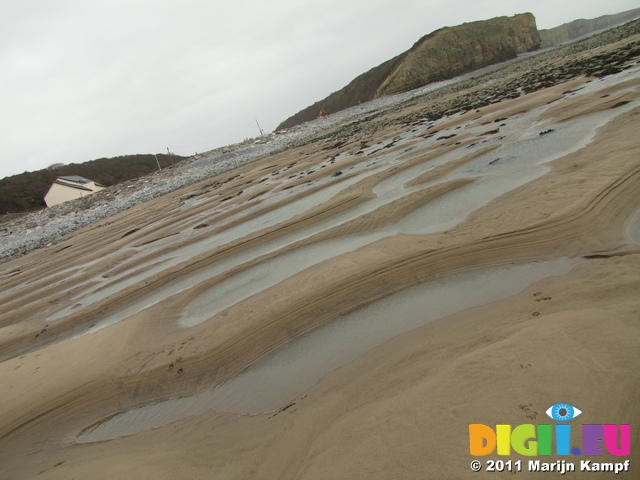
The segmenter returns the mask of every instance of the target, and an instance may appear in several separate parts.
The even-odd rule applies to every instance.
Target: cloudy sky
[[[409,48],[421,36],[443,26],[529,11],[535,14],[539,28],[550,28],[577,18],[591,18],[639,7],[636,0],[583,0],[577,3],[554,0],[312,0],[31,0],[0,0],[0,178],[58,163],[77,163],[97,158],[128,154],[166,152],[167,147],[177,154],[188,155],[259,136],[256,118],[265,132],[272,132],[282,120],[347,84],[354,77]]]

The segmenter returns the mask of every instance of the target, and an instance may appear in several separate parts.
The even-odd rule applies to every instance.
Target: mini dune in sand
[[[62,241],[1,265],[0,368],[4,386],[0,411],[0,478],[478,478],[470,466],[468,424],[551,424],[544,412],[554,403],[567,402],[582,409],[585,423],[638,425],[640,414],[635,399],[639,392],[640,292],[640,67],[631,65],[621,73],[596,80],[583,78],[477,109],[407,124],[402,115],[419,112],[420,103],[383,112],[376,120],[386,125],[372,134],[364,128],[342,139],[340,128],[313,142],[258,159],[229,173],[160,197],[65,237]],[[580,460],[550,455],[548,462]],[[640,438],[632,429],[632,449]],[[607,454],[602,461],[619,461]]]

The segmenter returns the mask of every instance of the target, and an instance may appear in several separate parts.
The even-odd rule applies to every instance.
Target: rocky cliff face
[[[581,19],[561,25],[552,29],[540,31],[541,43],[541,48],[546,48],[564,43],[588,34],[615,26],[640,17],[640,8],[613,15],[607,15],[588,20]]]
[[[489,20],[469,23],[454,27],[443,28],[423,38],[413,46],[406,57],[385,80],[376,92],[375,97],[408,91],[433,82],[450,78],[486,66],[514,58],[519,54],[539,48],[540,38],[537,30],[534,16],[529,13],[508,17],[500,17]]]
[[[435,81],[447,79],[492,64],[514,58],[519,54],[539,48],[540,40],[534,17],[530,12],[512,17],[500,17],[484,21],[473,22],[454,27],[447,27],[436,31],[420,39],[411,49],[357,77],[349,85],[294,115],[279,125],[277,131],[314,119],[321,110],[331,113],[371,100],[377,97],[411,90]]]

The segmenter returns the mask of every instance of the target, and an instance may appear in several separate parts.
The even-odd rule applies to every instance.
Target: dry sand
[[[632,424],[631,472],[624,478],[639,478],[640,363],[640,67],[600,80],[580,79],[469,112],[418,125],[390,125],[372,138],[363,134],[338,143],[334,137],[259,159],[232,172],[159,198],[65,237],[61,242],[1,265],[0,370],[3,385],[0,406],[0,478],[280,479],[510,478],[513,473],[472,473],[470,466],[468,424],[554,423],[543,414],[552,403],[569,402],[584,411],[584,423]],[[390,330],[373,348],[359,346],[371,333],[365,324],[353,339],[354,356],[338,368],[318,369],[275,409],[247,416],[243,401],[261,410],[260,393],[239,390],[223,403],[203,407],[193,398],[226,388],[259,364],[280,372],[272,356],[303,335],[349,319],[351,313],[414,288],[473,274],[480,279],[500,266],[536,264],[562,259],[571,263],[565,274],[544,274],[518,287],[505,282],[485,285],[487,298],[464,303],[474,292],[458,293],[425,310],[423,325]],[[150,427],[133,414],[146,405],[159,410]],[[568,477],[611,478],[612,474],[578,473]],[[91,442],[87,434],[105,431],[105,441]],[[137,430],[138,434],[118,436],[123,424]],[[523,472],[517,477],[536,478],[543,474]],[[581,459],[550,456],[542,461]],[[390,314],[389,325],[404,321]]]

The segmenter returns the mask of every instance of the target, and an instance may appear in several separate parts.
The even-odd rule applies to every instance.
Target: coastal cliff
[[[321,110],[331,113],[386,95],[407,91],[433,82],[450,78],[486,66],[514,58],[519,54],[539,48],[541,40],[536,25],[535,18],[530,12],[509,17],[501,17],[439,29],[423,37],[408,50],[359,76],[342,89],[304,109],[280,124],[276,130],[281,130],[316,118]]]
[[[621,24],[640,17],[640,8],[616,14],[603,16],[593,19],[581,19],[570,22],[551,29],[539,31],[541,39],[541,48],[546,48],[561,44],[589,34]]]
[[[540,38],[536,27],[535,18],[532,14],[527,13],[509,17],[502,17],[444,28],[424,37],[412,47],[405,58],[385,80],[376,91],[375,97],[404,92],[433,82],[447,79],[486,66],[514,58],[519,54],[539,48]]]

